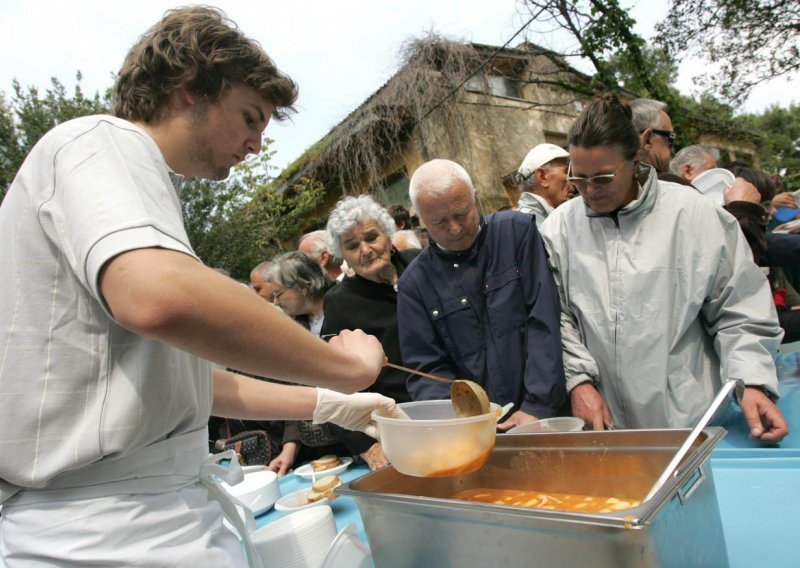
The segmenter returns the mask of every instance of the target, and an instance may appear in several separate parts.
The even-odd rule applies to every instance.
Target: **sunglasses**
[[[673,131],[669,131],[656,129],[652,129],[653,133],[661,136],[667,139],[670,150],[674,147],[676,140],[676,133]]]
[[[580,189],[585,189],[588,184],[590,183],[594,185],[606,185],[612,182],[617,174],[624,167],[625,163],[624,161],[613,173],[605,174],[601,174],[589,177],[571,177],[571,162],[568,168],[567,175],[567,181],[573,185]]]

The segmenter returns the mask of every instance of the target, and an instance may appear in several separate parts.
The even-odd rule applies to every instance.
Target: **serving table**
[[[778,405],[784,413],[792,431],[779,445],[766,446],[749,438],[747,429],[739,409],[735,407],[723,424],[729,433],[711,454],[710,462],[713,473],[730,566],[736,568],[749,568],[754,566],[791,567],[800,565],[800,543],[797,538],[797,520],[800,516],[800,378],[794,377],[780,381],[782,397]],[[339,496],[331,502],[338,530],[352,523],[356,525],[359,537],[363,542],[369,543],[355,499],[345,496]],[[299,489],[311,487],[309,482],[291,473],[280,480],[281,494],[286,495]],[[338,477],[347,482],[369,473],[368,467],[363,464],[353,465]],[[256,518],[257,526],[262,526],[283,517],[284,513],[272,510]]]

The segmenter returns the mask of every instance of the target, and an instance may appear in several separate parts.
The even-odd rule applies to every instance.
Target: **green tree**
[[[24,153],[19,141],[19,135],[14,122],[14,115],[11,107],[6,101],[4,97],[0,93],[0,202],[2,202],[8,187],[9,187],[17,170],[23,159]]]
[[[668,83],[663,82],[660,76],[652,73],[652,63],[660,55],[648,49],[644,39],[633,31],[635,21],[617,0],[524,0],[523,5],[541,26],[551,30],[559,30],[568,34],[574,43],[560,54],[566,59],[578,57],[587,59],[595,69],[594,82],[596,91],[606,91],[618,88],[620,80],[624,78],[628,89],[628,83],[640,89],[642,94],[668,102],[674,94]]]
[[[612,75],[618,85],[642,97],[659,99],[664,96],[665,92],[669,92],[669,96],[678,95],[673,86],[678,76],[678,66],[669,54],[664,49],[645,46],[641,50],[641,62],[635,65],[624,50],[615,52],[610,55],[606,64],[606,71]],[[649,89],[654,85],[658,86],[653,92]],[[638,64],[644,64],[644,69],[639,68]],[[647,77],[648,83],[643,82],[643,77]]]
[[[274,168],[268,163],[273,154],[268,148],[271,140],[265,140],[261,153],[237,167],[228,181],[191,180],[186,183],[181,195],[185,224],[190,241],[199,257],[209,266],[226,269],[235,279],[246,280],[255,265],[291,247],[291,240],[307,227],[314,226],[321,221],[313,215],[325,195],[321,184],[303,178],[286,191],[275,185],[269,174]]]
[[[687,55],[694,55],[719,66],[719,70],[705,75],[704,81],[711,89],[733,104],[741,103],[755,85],[778,76],[795,74],[800,68],[800,7],[797,0],[672,0],[667,18],[657,25],[657,42],[676,58]]]
[[[757,148],[757,153],[761,167],[766,173],[780,176],[782,188],[792,191],[800,190],[800,104],[795,103],[788,108],[781,108],[773,105],[761,114],[744,115],[741,120],[748,128],[761,134],[761,141]]]

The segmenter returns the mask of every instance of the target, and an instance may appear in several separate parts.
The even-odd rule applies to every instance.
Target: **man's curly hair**
[[[298,92],[292,79],[278,70],[274,63],[257,42],[248,38],[220,11],[211,7],[193,6],[168,11],[162,19],[143,35],[127,54],[113,89],[113,113],[121,118],[146,122],[159,118],[165,107],[168,96],[176,88],[184,87],[193,94],[208,101],[216,101],[234,84],[245,84],[254,88],[275,107],[272,118],[283,121],[293,111]]]

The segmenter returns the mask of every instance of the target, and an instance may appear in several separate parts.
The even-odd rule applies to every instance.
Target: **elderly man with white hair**
[[[503,430],[558,413],[566,399],[559,326],[559,301],[542,242],[533,216],[512,210],[481,216],[476,208],[475,189],[467,172],[457,163],[447,160],[432,160],[422,165],[412,176],[409,191],[411,202],[430,233],[430,244],[406,269],[398,282],[398,316],[401,352],[405,366],[449,378],[468,378],[482,385],[492,401],[499,404],[514,403],[514,412],[498,428]],[[449,386],[411,375],[407,380],[408,391],[415,400],[450,398]]]
[[[318,262],[323,268],[331,279],[335,281],[342,279],[346,272],[346,267],[343,259],[331,254],[327,240],[327,234],[325,230],[317,230],[306,234],[301,237],[298,246],[298,250],[306,254]]]
[[[691,182],[700,174],[710,169],[715,168],[719,158],[719,151],[711,146],[701,145],[698,144],[685,147],[678,152],[670,162],[669,167],[669,172],[679,177],[687,182]]]
[[[528,152],[517,172],[518,185],[521,192],[518,203],[518,211],[535,215],[537,227],[541,225],[552,211],[571,197],[571,185],[567,180],[567,174],[569,159],[569,155],[563,148],[547,142],[536,146]]]

